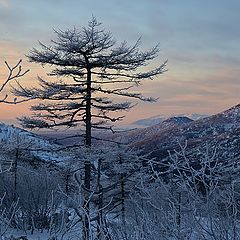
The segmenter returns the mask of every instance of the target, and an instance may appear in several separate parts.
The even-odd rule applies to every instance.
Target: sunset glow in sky
[[[37,75],[44,76],[45,70],[36,64],[28,63],[25,56],[32,47],[38,47],[38,41],[47,43],[54,38],[53,29],[63,29],[85,26],[93,15],[102,23],[106,30],[110,30],[115,38],[120,42],[126,39],[130,44],[135,42],[142,35],[142,46],[144,50],[160,43],[161,52],[155,62],[156,65],[168,59],[167,72],[153,81],[146,82],[138,90],[148,96],[159,97],[158,102],[153,104],[145,103],[139,103],[137,107],[126,114],[125,124],[135,120],[161,114],[168,115],[184,113],[198,113],[213,114],[219,112],[239,103],[240,96],[240,0],[234,0],[120,0],[40,0],[0,0],[0,80],[4,79],[6,73],[4,65],[5,60],[13,64],[20,58],[24,59],[23,67],[32,69],[30,73],[22,81],[25,85],[34,84]],[[12,121],[18,116],[29,114],[28,104],[9,106],[1,104],[0,119]]]

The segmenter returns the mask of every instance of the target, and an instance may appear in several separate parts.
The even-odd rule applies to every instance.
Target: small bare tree
[[[4,79],[2,83],[0,86],[0,92],[4,92],[3,91],[7,86],[10,82],[15,81],[16,81],[27,74],[30,70],[29,69],[25,70],[22,69],[22,64],[21,66],[22,60],[19,60],[16,65],[12,66],[11,67],[7,61],[5,61],[5,64],[8,70],[8,75],[5,80]],[[18,102],[17,98],[13,98],[15,99],[9,101],[8,99],[8,95],[7,93],[4,97],[0,98],[0,103],[4,103],[13,104],[20,103],[26,101],[30,100],[28,99],[19,100]]]

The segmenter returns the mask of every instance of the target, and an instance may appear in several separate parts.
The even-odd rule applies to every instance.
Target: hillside
[[[223,157],[229,157],[233,155],[235,157],[240,155],[240,139],[239,135],[240,127],[240,105],[237,105],[225,111],[215,115],[194,121],[186,117],[173,117],[153,126],[141,129],[137,129],[124,134],[117,135],[112,139],[129,144],[133,148],[140,150],[143,153],[151,153],[151,155],[160,159],[168,156],[168,151],[175,149],[179,149],[179,144],[184,144],[187,140],[188,150],[203,147],[207,145],[218,147],[219,155]]]
[[[53,144],[49,141],[38,135],[13,126],[8,125],[1,123],[0,126],[0,144],[1,142],[0,156],[1,160],[5,160],[10,158],[16,151],[21,152],[21,155],[28,156],[28,158],[34,159],[43,162],[43,161],[51,163],[56,163],[64,161],[67,157],[63,154],[60,155],[59,153],[52,150],[58,146]]]

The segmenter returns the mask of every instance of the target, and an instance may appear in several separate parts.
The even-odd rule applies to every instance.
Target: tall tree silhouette
[[[24,127],[31,128],[52,128],[62,126],[72,127],[81,124],[85,130],[85,146],[90,147],[92,143],[92,129],[112,129],[111,123],[121,120],[124,116],[115,113],[117,112],[130,109],[134,104],[128,101],[119,102],[113,99],[119,99],[119,97],[127,97],[150,102],[156,101],[150,97],[144,97],[141,93],[136,93],[131,91],[133,87],[141,85],[142,81],[147,79],[151,79],[161,74],[165,71],[165,62],[154,68],[146,71],[144,69],[152,60],[156,58],[159,51],[158,45],[147,51],[140,51],[139,47],[141,43],[139,38],[133,46],[128,46],[126,41],[119,44],[114,40],[111,33],[103,29],[96,19],[92,18],[88,25],[79,30],[75,28],[64,31],[55,31],[56,37],[49,46],[40,43],[41,50],[33,48],[28,57],[30,61],[44,65],[49,65],[51,69],[49,75],[57,77],[57,80],[51,81],[38,77],[40,87],[29,88],[25,88],[21,86],[15,90],[15,94],[22,97],[41,99],[40,103],[30,108],[36,113],[31,117],[23,117],[20,119]],[[91,165],[90,161],[86,160],[85,165],[84,187],[85,191],[85,208],[87,215],[89,212],[89,207],[88,194],[91,188]],[[84,239],[89,239],[89,223],[88,217],[85,217],[84,232]]]

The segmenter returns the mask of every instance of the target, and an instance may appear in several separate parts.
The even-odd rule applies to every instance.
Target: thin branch
[[[19,60],[16,65],[15,65],[12,67],[9,65],[7,61],[5,61],[5,64],[9,72],[9,73],[6,79],[0,87],[0,92],[2,92],[7,85],[7,84],[13,80],[15,80],[24,76],[30,71],[29,69],[25,70],[23,70],[21,65],[22,61],[23,60]],[[1,102],[9,104],[15,104],[25,102],[30,100],[31,99],[17,100],[17,98],[14,98],[13,101],[11,101],[7,100],[8,96],[9,95],[4,95],[6,96],[1,99],[0,100],[0,104]]]

